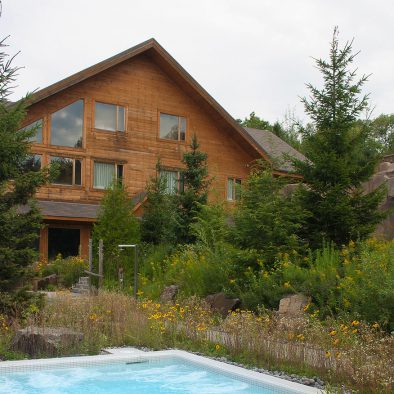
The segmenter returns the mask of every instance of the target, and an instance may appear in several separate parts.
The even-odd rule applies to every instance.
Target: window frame
[[[67,101],[67,103],[56,109],[51,111],[46,115],[47,119],[47,141],[46,145],[56,148],[58,147],[63,149],[67,149],[84,150],[86,145],[86,136],[85,127],[87,123],[86,120],[86,99],[83,97],[74,98],[72,101]],[[82,133],[81,135],[82,139],[82,143],[81,147],[58,145],[52,144],[52,116],[57,112],[77,102],[78,101],[82,101],[83,105],[82,118]]]
[[[67,184],[52,182],[48,185],[60,186],[69,187],[75,187],[79,188],[83,187],[84,182],[84,178],[83,159],[79,157],[71,157],[57,154],[53,155],[54,154],[49,154],[49,165],[51,165],[52,161],[51,159],[54,158],[70,159],[73,163],[72,180],[72,184]],[[75,181],[76,165],[75,163],[77,159],[80,163],[81,167],[81,172],[80,176],[81,180],[81,184],[76,184]]]
[[[240,189],[242,186],[242,178],[237,177],[233,176],[228,176],[226,182],[226,200],[230,202],[235,202],[240,201],[241,198],[240,193]],[[232,182],[232,194],[231,199],[228,192],[229,190],[229,183],[230,179]]]
[[[105,191],[109,189],[105,187],[98,187],[94,185],[95,163],[99,163],[103,164],[114,165],[114,180],[118,182],[118,179],[121,179],[121,184],[123,184],[124,180],[124,176],[125,170],[124,172],[125,163],[121,162],[111,161],[101,159],[97,159],[93,158],[92,160],[93,164],[91,167],[91,188],[96,191]],[[119,166],[122,166],[122,176],[119,178]]]
[[[158,139],[161,141],[165,141],[181,143],[186,143],[187,132],[188,126],[188,118],[184,115],[180,114],[176,114],[166,111],[159,110],[158,115]],[[173,139],[161,137],[161,115],[166,115],[173,116],[178,118],[178,134],[177,139]],[[181,129],[181,119],[185,119],[185,137],[184,139],[180,139]]]
[[[93,118],[92,126],[93,130],[101,132],[116,133],[126,133],[127,129],[127,107],[125,104],[113,103],[108,102],[94,99],[93,102],[93,115],[92,120]],[[116,129],[114,130],[105,129],[97,127],[96,126],[95,121],[96,123],[96,103],[114,106],[116,107]],[[118,118],[119,112],[119,107],[123,108],[124,112],[124,129],[123,131],[118,129],[119,117]]]

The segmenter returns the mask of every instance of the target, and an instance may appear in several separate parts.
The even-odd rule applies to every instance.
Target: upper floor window
[[[186,118],[180,116],[160,113],[160,138],[172,140],[185,141],[186,127]]]
[[[184,186],[183,177],[180,171],[161,170],[160,173],[160,177],[165,180],[165,190],[167,194],[176,194],[184,190]]]
[[[235,178],[228,178],[227,183],[227,200],[232,201],[236,200],[240,200],[241,196],[241,179]]]
[[[50,162],[52,163],[57,163],[59,167],[59,173],[57,177],[53,182],[54,184],[69,185],[78,185],[78,186],[82,185],[82,169],[81,160],[77,159],[62,157],[51,157]]]
[[[114,163],[94,162],[94,170],[93,183],[93,187],[97,189],[107,189],[111,187],[115,181],[122,182],[123,174],[123,165]]]
[[[125,131],[125,108],[121,106],[109,104],[99,103],[101,102],[95,102],[95,116],[94,127],[97,129],[112,131]]]
[[[30,130],[34,130],[35,132],[35,134],[31,137],[29,138],[29,142],[43,143],[42,142],[42,135],[43,123],[42,119],[40,119],[22,128],[21,131]]]
[[[84,101],[81,99],[55,112],[51,116],[51,127],[50,144],[54,145],[78,148],[82,148],[83,117],[84,105]]]
[[[24,172],[30,171],[34,171],[35,172],[40,171],[41,167],[41,155],[35,154],[31,155],[28,155],[22,164],[22,168]]]

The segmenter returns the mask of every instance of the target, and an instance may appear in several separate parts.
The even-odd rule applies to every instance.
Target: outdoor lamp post
[[[133,294],[134,292],[134,298],[137,299],[138,281],[138,268],[137,249],[137,244],[130,244],[128,245],[118,245],[121,251],[122,250],[126,248],[134,248],[134,289]]]

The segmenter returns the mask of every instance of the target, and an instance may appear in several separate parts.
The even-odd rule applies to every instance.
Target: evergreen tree
[[[368,237],[385,214],[377,210],[384,193],[384,185],[371,193],[363,193],[362,184],[372,175],[379,158],[367,127],[358,128],[354,127],[360,114],[367,108],[368,96],[361,96],[361,90],[368,77],[364,75],[359,80],[350,68],[356,55],[352,53],[352,42],[346,44],[343,48],[339,48],[337,27],[335,28],[331,45],[329,60],[316,60],[317,67],[323,76],[324,85],[321,91],[309,83],[310,99],[302,98],[306,112],[312,120],[314,127],[304,131],[303,138],[304,151],[309,160],[305,162],[294,160],[296,171],[302,175],[306,187],[301,188],[299,195],[302,206],[311,213],[305,228],[305,235],[316,246],[321,245],[322,238],[339,244],[346,243],[351,239]]]
[[[112,187],[107,190],[102,200],[98,217],[93,229],[93,238],[95,245],[98,244],[99,238],[103,240],[106,258],[110,258],[119,254],[118,244],[136,244],[139,240],[139,224],[133,212],[133,203],[122,185],[115,183]]]
[[[159,159],[156,166],[156,175],[150,179],[147,185],[147,200],[144,206],[144,213],[141,225],[141,237],[143,241],[155,244],[176,244],[176,196],[167,192],[167,181],[165,177],[160,176],[161,170],[161,164]]]
[[[21,123],[25,116],[29,95],[12,105],[7,99],[17,76],[18,68],[12,65],[13,57],[9,57],[2,49],[6,46],[4,39],[0,43],[0,291],[9,291],[18,286],[26,275],[28,267],[39,257],[36,248],[36,242],[38,238],[41,224],[41,218],[33,198],[37,188],[45,183],[48,178],[48,170],[36,171],[27,171],[25,164],[29,157],[29,138],[35,134],[35,129],[20,130]]]
[[[306,213],[300,206],[292,194],[287,195],[284,188],[289,179],[273,177],[272,168],[268,167],[266,163],[260,162],[252,171],[247,181],[242,187],[242,197],[235,212],[234,218],[235,226],[233,232],[233,240],[242,248],[255,249],[261,252],[269,264],[273,263],[277,252],[288,252],[293,249],[299,249],[303,244],[303,240],[297,235],[305,220]]]
[[[181,176],[184,184],[183,190],[180,190],[178,197],[178,213],[177,217],[178,223],[177,234],[178,242],[183,243],[193,242],[195,238],[191,231],[190,226],[195,220],[196,215],[200,210],[202,205],[207,204],[208,188],[211,182],[208,178],[207,153],[199,151],[199,144],[196,135],[194,135],[190,145],[191,150],[184,154],[182,162],[186,165],[186,169],[181,172]]]

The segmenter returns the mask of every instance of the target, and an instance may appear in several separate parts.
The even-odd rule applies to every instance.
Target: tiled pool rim
[[[177,358],[215,371],[243,381],[248,381],[252,384],[268,385],[278,390],[279,393],[287,390],[292,393],[303,394],[320,394],[325,393],[325,391],[265,374],[249,370],[222,362],[179,350],[151,351],[147,352],[132,348],[113,348],[109,349],[105,349],[106,355],[68,357],[12,361],[6,361],[0,362],[0,374],[57,368],[79,367],[108,364],[112,363],[123,362],[144,361],[142,360],[153,361],[168,358]]]

